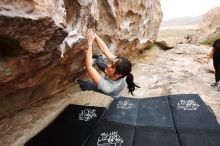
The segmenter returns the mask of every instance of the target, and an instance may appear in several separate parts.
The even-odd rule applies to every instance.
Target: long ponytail
[[[136,87],[139,88],[141,88],[135,84],[133,80],[133,75],[131,73],[132,64],[131,63],[128,59],[121,57],[119,59],[119,63],[116,67],[117,74],[118,73],[119,73],[123,76],[121,78],[125,77],[126,75],[126,80],[128,87],[127,87],[130,93],[133,95],[133,91],[134,91]]]
[[[131,94],[132,95],[133,95],[133,91],[134,91],[136,87],[139,88],[141,88],[135,84],[133,80],[133,76],[130,72],[127,76],[126,80],[128,87],[127,87],[129,91]]]

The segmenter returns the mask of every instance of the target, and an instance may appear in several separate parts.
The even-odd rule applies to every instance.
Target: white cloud
[[[173,17],[191,16],[195,16],[206,13],[208,10],[214,7],[220,6],[220,0],[160,0],[161,5],[164,16],[163,19],[169,19]]]

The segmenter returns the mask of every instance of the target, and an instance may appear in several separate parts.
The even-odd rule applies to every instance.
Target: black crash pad
[[[84,106],[74,105],[69,105],[51,124],[33,138],[24,145],[29,146],[79,146],[84,145],[84,144],[92,132],[93,131],[104,116],[106,109],[101,107]]]
[[[202,100],[199,95],[195,94],[183,94],[181,95],[172,95],[168,96],[170,104],[171,110],[174,120],[175,126],[177,129],[181,128],[185,128],[204,129],[219,129],[219,125],[215,117],[215,116],[208,107]]]
[[[26,144],[28,146],[88,146],[162,146],[220,146],[220,136],[219,125],[213,113],[197,94],[182,94],[180,95],[173,95],[139,99],[136,98],[120,97],[114,100],[106,114],[106,108],[96,107],[91,107],[72,105],[68,106],[58,117],[56,120]],[[96,116],[93,115],[95,109]]]
[[[168,98],[165,95],[161,97],[146,98],[140,99],[134,98],[120,97],[114,100],[107,113],[106,117],[107,121],[110,121],[120,123],[128,124],[138,126],[162,127],[165,127],[174,128],[172,116],[170,110]]]
[[[95,132],[88,141],[89,142],[85,145],[88,146],[132,146],[134,134],[135,132],[135,127],[130,125],[118,123],[110,122],[104,121],[106,122],[101,123],[99,127],[97,128]]]
[[[107,112],[106,117],[107,121],[115,122],[120,123],[128,124],[132,125],[136,125],[136,123],[138,112],[139,105],[140,99],[132,98],[122,97],[118,97],[120,98],[115,99],[111,105],[108,111]]]
[[[179,129],[178,132],[180,145],[183,146],[220,146],[220,130],[212,130],[214,129],[209,130],[193,129]]]
[[[174,126],[172,117],[167,96],[163,96],[159,97],[147,98],[140,99],[140,103],[138,112],[137,125],[137,126],[141,126],[156,127],[170,128],[174,129]]]
[[[178,136],[175,130],[176,129],[166,128],[148,127],[147,127],[140,126],[136,127],[134,139],[133,146],[179,146]]]

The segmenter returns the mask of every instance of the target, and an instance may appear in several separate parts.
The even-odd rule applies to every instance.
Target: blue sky
[[[166,20],[175,17],[192,16],[198,16],[198,15],[206,13],[208,10],[214,7],[220,6],[220,0],[160,0],[161,5],[163,13],[163,20]]]

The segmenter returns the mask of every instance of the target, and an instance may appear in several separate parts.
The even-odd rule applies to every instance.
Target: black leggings
[[[220,79],[220,60],[213,59],[213,64],[215,71],[215,80],[217,83]]]
[[[94,63],[98,66],[98,68],[104,72],[105,70],[108,66],[105,61],[105,60],[102,56],[98,56]]]
[[[104,95],[103,90],[102,92],[99,88],[98,90],[98,87],[92,80],[88,80],[86,81],[82,81],[79,83],[80,87],[83,91],[88,90],[97,91],[95,92],[103,93]],[[104,72],[106,68],[107,67],[108,67],[106,63],[105,64],[105,59],[101,56],[99,56],[95,59],[94,63],[98,66],[98,68]]]

